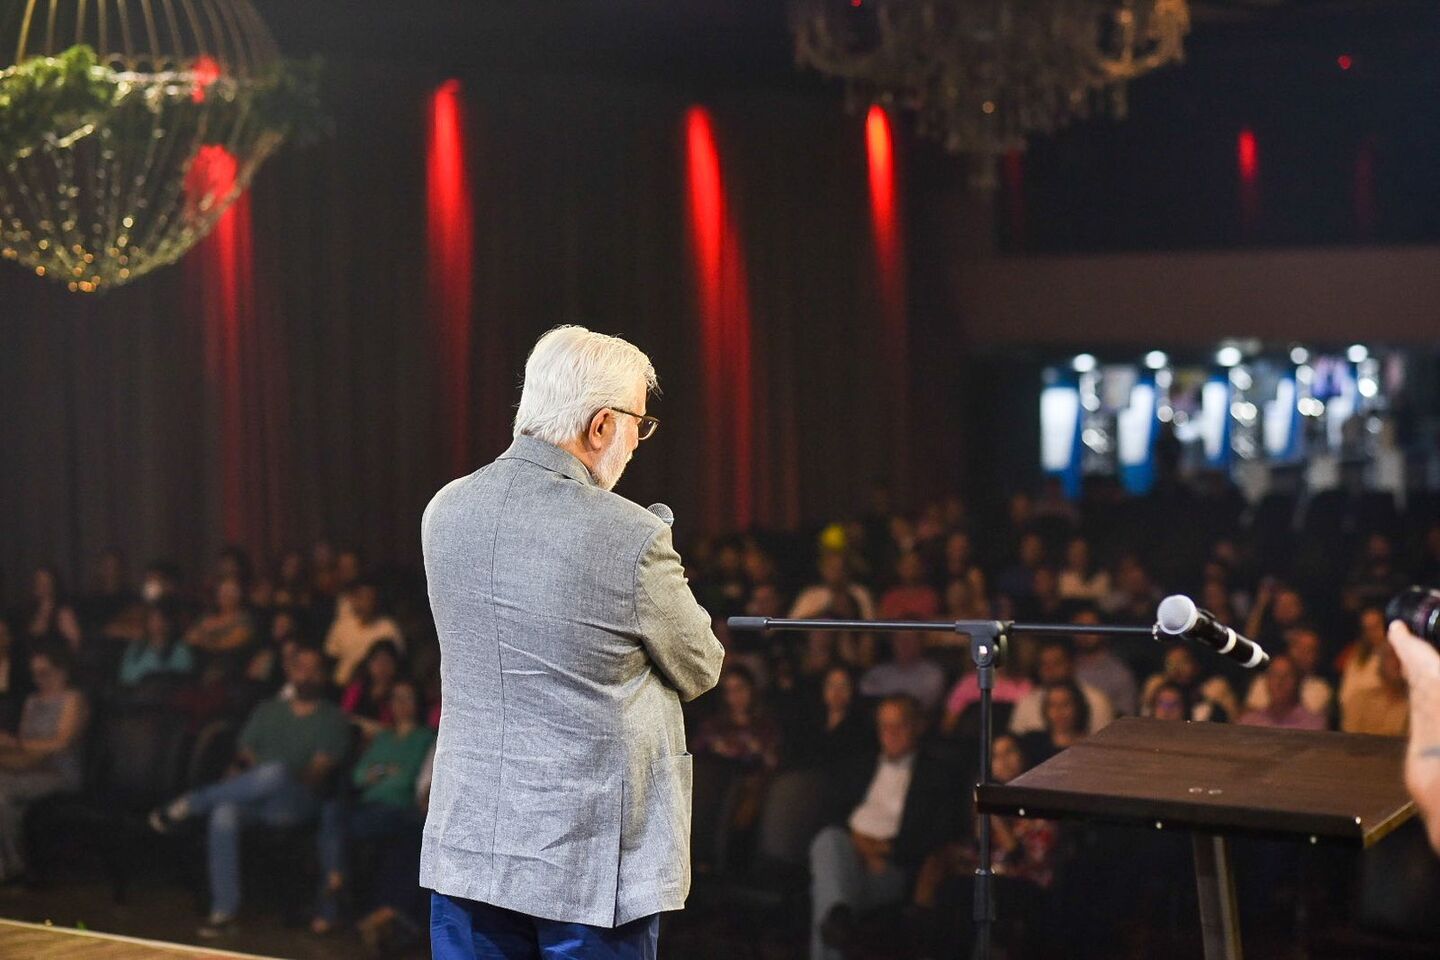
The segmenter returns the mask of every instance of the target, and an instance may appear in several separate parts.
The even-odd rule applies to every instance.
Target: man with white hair
[[[680,704],[714,687],[724,653],[686,582],[668,527],[656,515],[611,492],[636,448],[659,424],[645,409],[657,377],[645,353],[621,339],[566,325],[542,335],[527,361],[512,445],[494,462],[445,486],[424,510],[422,540],[430,599],[441,646],[442,711],[419,880],[432,893],[432,950],[435,958],[655,958],[659,912],[683,908],[690,881],[689,835],[692,774]]]

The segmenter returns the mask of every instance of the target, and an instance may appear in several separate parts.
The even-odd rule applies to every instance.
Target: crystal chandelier
[[[993,187],[995,156],[1023,147],[1029,135],[1049,132],[1099,110],[1125,116],[1127,82],[1163,65],[1182,60],[1190,19],[1187,0],[794,0],[792,11],[798,63],[844,79],[852,107],[878,101],[914,111],[920,131],[941,141],[948,150],[974,156],[976,184]]]
[[[179,258],[206,235],[292,128],[295,77],[280,60],[274,41],[249,0],[99,0],[21,0],[0,19],[0,50],[15,56],[0,73],[0,256],[85,294],[128,282]]]

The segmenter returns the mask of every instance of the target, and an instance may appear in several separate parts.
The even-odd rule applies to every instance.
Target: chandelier
[[[1048,133],[1098,111],[1125,116],[1126,83],[1161,66],[1182,60],[1191,17],[1185,0],[794,0],[792,11],[798,63],[844,79],[852,108],[877,101],[914,111],[920,132],[941,141],[949,151],[973,155],[977,185],[994,186],[994,157],[1023,147],[1029,135]]]
[[[319,121],[316,69],[290,66],[279,58],[274,41],[249,0],[99,0],[21,0],[0,21],[0,50],[15,56],[0,72],[0,256],[85,294],[128,282],[178,259],[206,235],[248,185],[260,165],[293,130]]]

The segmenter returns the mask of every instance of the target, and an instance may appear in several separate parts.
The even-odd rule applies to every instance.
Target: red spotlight
[[[1337,64],[1342,71],[1349,71],[1354,64],[1354,60],[1352,56],[1348,54],[1343,54],[1337,57]]]
[[[1242,179],[1249,181],[1254,180],[1258,173],[1258,148],[1255,134],[1248,128],[1241,131],[1237,140],[1237,156],[1239,169]]]

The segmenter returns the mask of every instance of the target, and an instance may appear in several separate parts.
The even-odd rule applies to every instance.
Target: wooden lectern
[[[1403,783],[1404,740],[1344,733],[1296,731],[1238,725],[1122,718],[1008,783],[977,786],[977,807],[981,812],[1055,819],[1077,818],[1192,831],[1204,953],[1207,960],[1240,960],[1241,945],[1228,835],[1237,833],[1370,847],[1415,814]]]

